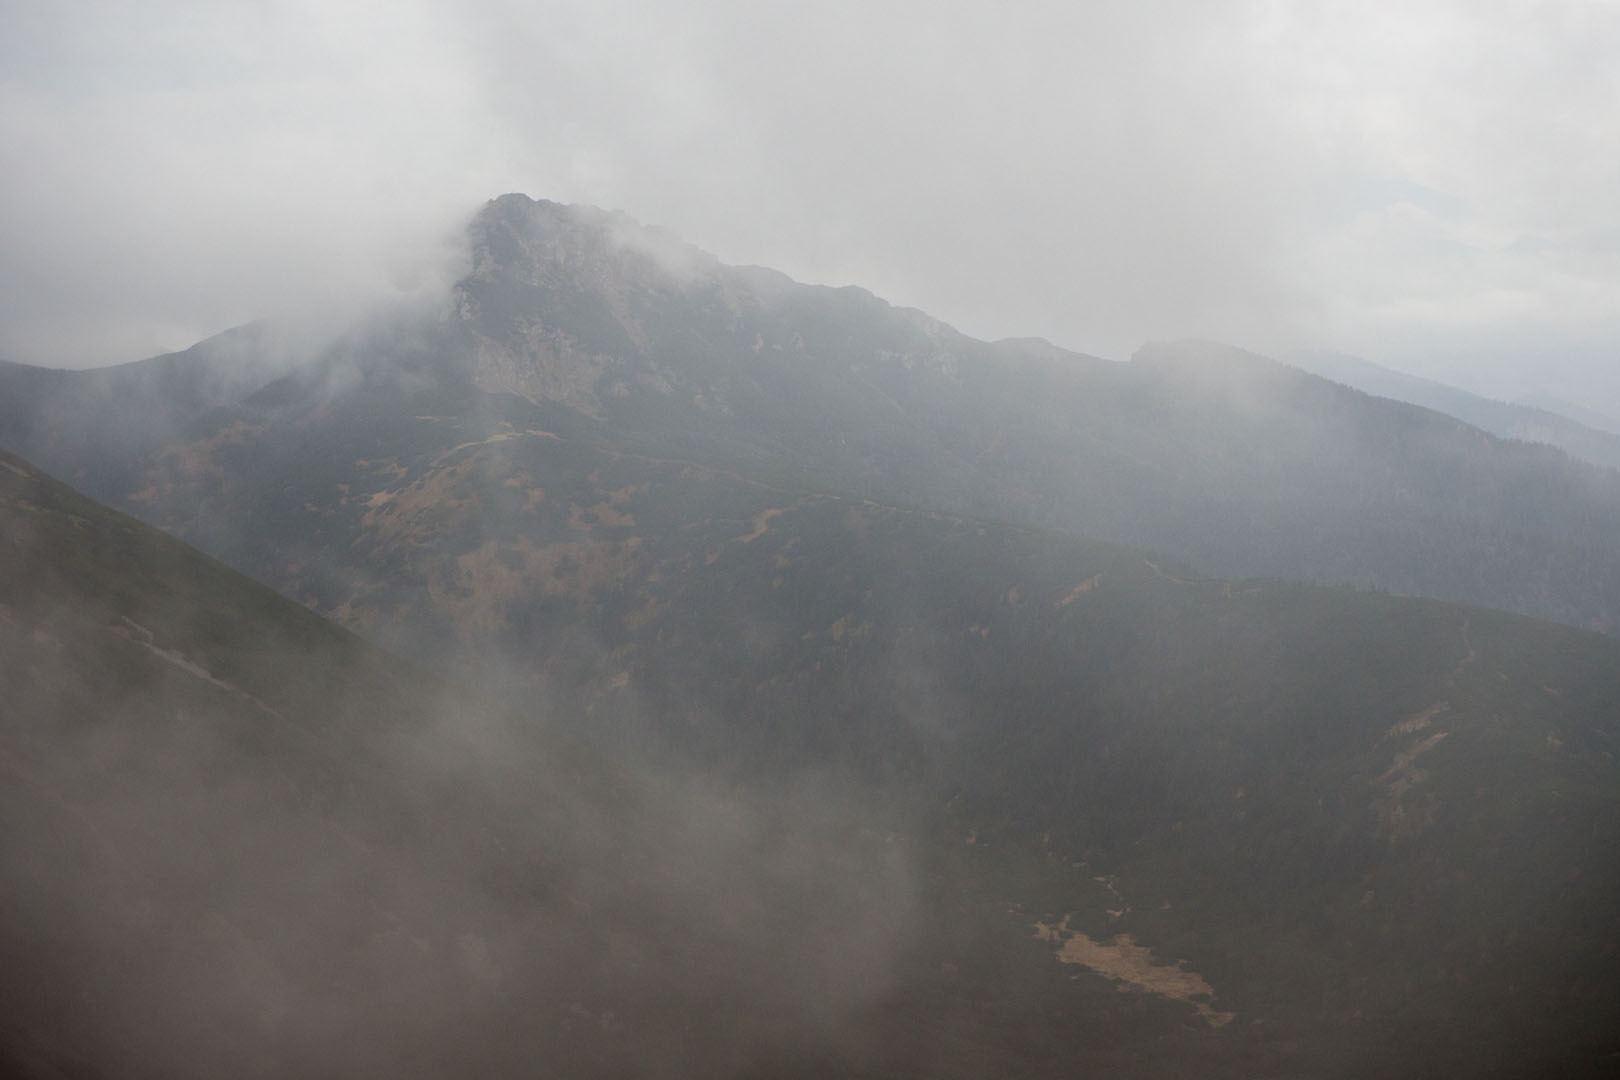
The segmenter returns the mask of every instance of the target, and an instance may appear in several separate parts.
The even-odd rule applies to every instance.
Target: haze
[[[671,229],[729,262],[769,264],[803,280],[861,284],[894,302],[920,307],[977,336],[1042,335],[1069,348],[1123,359],[1145,340],[1199,335],[1270,353],[1299,348],[1336,349],[1498,397],[1550,394],[1620,414],[1620,5],[1611,2],[1354,4],[1202,3],[913,3],[776,6],[735,3],[273,3],[243,9],[184,3],[10,3],[0,18],[0,357],[77,367],[138,359],[266,314],[318,319],[403,292],[431,294],[445,277],[460,224],[484,200],[505,190],[604,206]]]

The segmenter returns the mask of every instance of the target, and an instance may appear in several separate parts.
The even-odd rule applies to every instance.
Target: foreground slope
[[[870,837],[855,802],[835,804],[802,793],[752,794],[584,750],[547,730],[543,715],[509,716],[425,676],[179,543],[86,500],[10,456],[0,458],[0,859],[0,1072],[29,1076],[716,1075],[823,1042],[884,991],[910,893],[901,849]]]
[[[548,698],[590,748],[560,738],[538,713],[503,719],[149,529],[101,510],[9,457],[0,470],[4,685],[6,1044],[22,1066],[184,1073],[499,1075],[1211,1076],[1604,1073],[1620,1051],[1613,975],[1620,952],[1618,646],[1609,638],[1497,613],[1339,589],[1213,581],[1144,553],[968,517],[747,485],[691,465],[671,466],[661,483],[580,507],[581,522],[642,570],[611,588],[550,597],[545,618],[503,626],[533,604],[482,605],[483,651],[541,664]],[[671,514],[669,528],[634,545],[637,515]],[[589,578],[584,549],[571,569],[556,555],[547,581]],[[596,482],[619,483],[605,455]]]

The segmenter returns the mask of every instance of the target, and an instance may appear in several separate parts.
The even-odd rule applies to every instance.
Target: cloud
[[[479,171],[476,128],[455,72],[423,45],[430,29],[418,21],[355,20],[285,3],[242,18],[202,6],[170,4],[133,13],[117,6],[67,4],[36,17],[5,47],[7,64],[33,57],[0,91],[0,226],[12,242],[0,268],[5,356],[71,365],[133,359],[260,316],[340,309],[428,286],[441,274],[455,222],[500,173]]]
[[[138,342],[176,346],[205,331],[321,297],[385,294],[412,271],[415,252],[486,198],[507,190],[625,211],[732,261],[773,265],[805,280],[860,284],[985,337],[1038,333],[1075,348],[1123,357],[1144,339],[1198,334],[1268,351],[1312,344],[1504,381],[1524,358],[1480,359],[1473,340],[1560,341],[1567,359],[1539,357],[1536,370],[1571,393],[1603,382],[1590,356],[1612,356],[1620,269],[1593,250],[1620,225],[1615,72],[1620,69],[1620,6],[1600,1],[1292,5],[1250,0],[1122,4],[844,3],[789,7],[714,0],[672,8],[638,1],[313,6],[284,0],[246,15],[176,2],[131,13],[79,2],[12,16],[0,113],[7,255],[0,257],[5,353],[51,360],[127,359]]]

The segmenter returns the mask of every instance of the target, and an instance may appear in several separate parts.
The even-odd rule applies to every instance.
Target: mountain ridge
[[[807,489],[836,490],[1057,528],[1160,550],[1217,576],[1275,575],[1491,604],[1588,626],[1612,627],[1620,617],[1620,559],[1612,477],[1386,405],[1294,379],[1282,365],[1259,358],[1241,360],[1244,380],[1209,380],[1210,345],[1148,345],[1127,365],[1040,346],[977,343],[928,316],[896,309],[860,289],[801,286],[771,272],[736,269],[619,216],[511,196],[492,201],[472,224],[473,268],[437,316],[377,324],[352,334],[254,397],[223,405],[217,418],[180,437],[149,438],[114,455],[120,475],[90,476],[12,417],[0,419],[1,441],[219,553],[238,543],[191,524],[199,503],[218,502],[219,454],[249,462],[278,425],[271,418],[302,406],[310,419],[359,404],[343,388],[409,382],[475,428],[491,419],[656,457],[678,457]],[[101,431],[107,406],[60,394],[44,403],[18,392],[13,413],[66,412],[78,430]],[[376,409],[345,419],[397,444],[424,408],[386,420]],[[286,572],[245,553],[232,563],[287,590]],[[299,501],[333,512],[327,492],[309,492]],[[170,488],[188,507],[184,517],[162,507]],[[534,412],[519,425],[506,393]],[[390,389],[376,408],[404,400]]]
[[[1437,382],[1401,373],[1360,358],[1330,352],[1288,353],[1280,359],[1290,365],[1379,396],[1416,404],[1460,419],[1499,437],[1554,446],[1578,459],[1609,468],[1620,468],[1620,434],[1569,415],[1571,406],[1550,401],[1544,405],[1498,401]]]
[[[772,272],[727,267],[617,216],[509,196],[491,202],[472,224],[473,268],[437,315],[385,321],[357,331],[254,395],[189,418],[186,434],[150,439],[115,456],[117,475],[81,476],[80,463],[0,416],[0,440],[83,482],[94,494],[144,515],[289,593],[313,600],[272,549],[249,551],[256,535],[286,546],[306,514],[352,549],[355,524],[330,485],[290,500],[280,518],[234,535],[232,500],[259,501],[245,486],[313,439],[350,463],[390,459],[413,483],[445,453],[502,435],[514,450],[538,430],[586,446],[702,465],[793,489],[828,490],[1053,528],[1159,550],[1215,576],[1277,576],[1482,603],[1604,629],[1620,621],[1620,518],[1615,477],[1527,445],[1500,443],[1476,429],[1310,379],[1268,359],[1198,342],[1148,345],[1127,365],[1037,345],[978,342],[925,315],[894,308],[861,289],[798,285]],[[326,475],[350,466],[329,460],[275,482],[297,486],[320,474],[354,500],[397,494],[387,475]],[[17,393],[13,413],[68,412],[77,430],[100,431],[106,406],[60,395],[43,403]],[[339,611],[345,596],[313,601]]]
[[[1603,1073],[1615,1052],[1620,830],[1620,641],[1481,606],[1390,594],[1393,583],[1611,625],[1614,475],[1214,343],[1151,344],[1121,365],[1031,342],[983,343],[870,295],[701,260],[610,215],[508,196],[474,222],[472,269],[440,308],[372,321],[267,382],[211,399],[206,378],[157,424],[98,442],[114,394],[19,392],[0,413],[0,441],[34,444],[170,538],[61,489],[26,461],[0,456],[0,631],[8,647],[0,752],[61,772],[71,805],[111,829],[128,791],[206,853],[187,863],[142,834],[151,925],[105,911],[140,956],[176,947],[232,992],[215,1005],[183,997],[181,1015],[224,1018],[195,1073],[230,1072],[233,1038],[303,1071],[532,1074],[537,1060],[578,1075],[1152,1076]],[[0,914],[0,940],[63,990],[49,1002],[120,1001],[145,972],[113,951],[72,975],[97,919],[72,921],[83,878],[28,876],[84,836],[28,789],[5,822],[21,897],[69,898]],[[334,821],[382,854],[311,882],[276,853],[345,842]],[[101,803],[96,756],[71,735],[81,713],[128,759]],[[61,1014],[152,1062],[178,1060],[70,1003]],[[332,947],[276,959],[312,896]],[[295,996],[269,1000],[239,980],[281,965]],[[307,676],[256,619],[300,626]],[[71,1062],[72,1027],[14,1040]],[[327,971],[348,987],[403,986],[407,995],[311,992]],[[365,1036],[333,1051],[323,1007]],[[435,682],[368,651],[377,643],[439,672]],[[32,1017],[20,975],[5,1013]],[[153,1041],[173,996],[153,996]],[[258,706],[312,729],[309,744]],[[287,832],[256,832],[254,806]],[[31,954],[29,927],[55,927]]]

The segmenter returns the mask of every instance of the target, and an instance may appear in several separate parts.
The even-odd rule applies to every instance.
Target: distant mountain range
[[[1486,398],[1451,386],[1401,373],[1354,356],[1323,352],[1294,352],[1280,357],[1285,363],[1373,395],[1411,403],[1454,417],[1499,437],[1553,446],[1578,459],[1611,468],[1620,468],[1620,423],[1571,404],[1548,399],[1538,402],[1508,403]]]
[[[0,941],[10,958],[0,1042],[24,1074],[292,1075],[1175,1076],[1606,1075],[1619,1055],[1620,640],[1620,591],[1620,474],[1212,343],[1153,344],[1119,365],[1031,341],[980,342],[858,290],[802,286],[768,270],[731,267],[617,215],[505,195],[472,222],[472,270],[440,309],[372,322],[293,366],[263,326],[105,373],[0,367],[0,442],[31,458],[0,457],[0,643],[0,767],[12,780],[0,838]],[[165,536],[61,487],[42,468],[173,535]]]
[[[1562,399],[1544,396],[1530,395],[1520,399],[1520,403],[1571,418],[1589,427],[1614,434],[1620,434],[1620,420],[1609,415]]]

